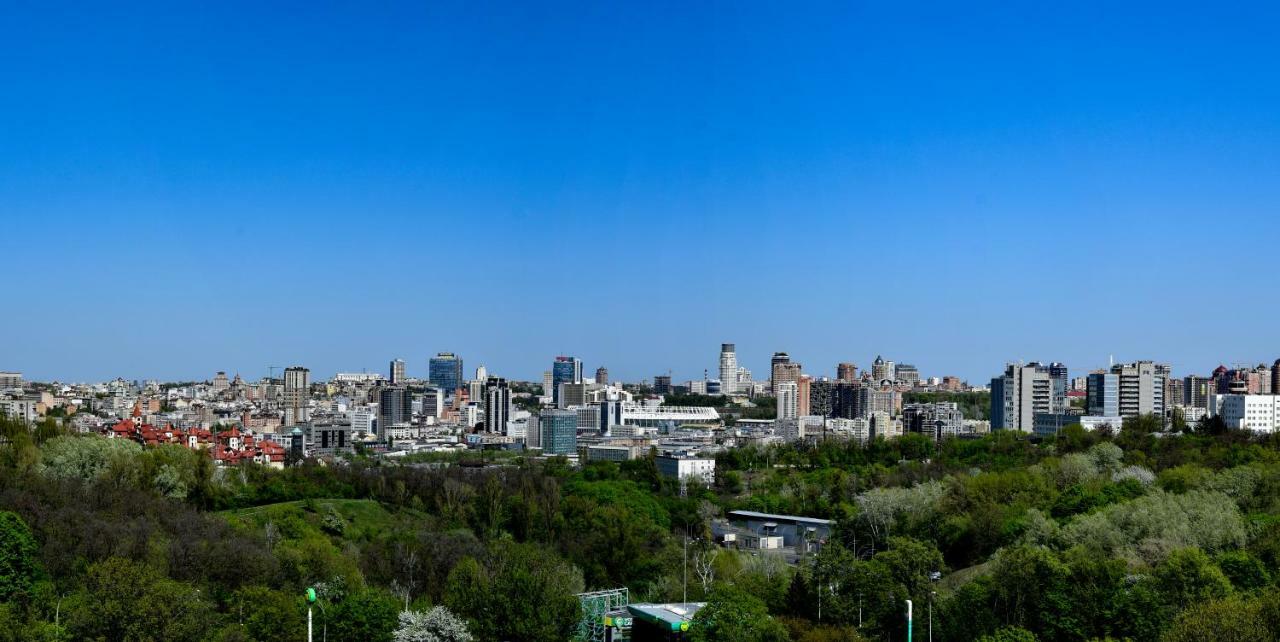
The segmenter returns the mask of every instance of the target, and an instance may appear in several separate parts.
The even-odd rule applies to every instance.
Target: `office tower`
[[[485,413],[484,422],[486,432],[506,434],[506,426],[510,416],[510,391],[507,381],[500,377],[490,377],[485,381],[484,392],[484,409]]]
[[[1040,413],[1051,413],[1056,411],[1052,399],[1052,382],[1047,369],[1034,364],[1023,365],[1009,364],[1002,376],[991,379],[991,430],[1016,430],[1031,433],[1034,429],[1034,415]]]
[[[566,356],[558,356],[553,363],[552,374],[552,396],[554,404],[560,406],[560,385],[566,383],[580,383],[582,379],[582,363],[577,358]]]
[[[553,455],[576,455],[578,414],[576,410],[556,409],[543,409],[540,414],[539,423],[541,434],[541,441],[544,454]]]
[[[488,379],[488,374],[487,369],[483,364],[476,369],[475,379],[482,382],[486,382]]]
[[[439,419],[443,416],[444,404],[444,396],[441,390],[437,388],[427,388],[424,392],[421,409],[421,414],[424,419]]]
[[[601,385],[607,385],[609,380],[608,371],[605,367],[602,366],[597,368],[595,375],[595,383]]]
[[[654,386],[653,384],[654,393],[660,395],[666,395],[671,394],[671,375],[658,375],[654,377]]]
[[[776,413],[777,420],[790,420],[798,418],[798,397],[799,389],[798,382],[792,381],[779,383],[778,389]]]
[[[228,389],[230,384],[224,371],[218,371],[213,379],[212,390],[215,393],[220,393]]]
[[[1280,395],[1280,359],[1277,359],[1274,363],[1271,369],[1271,386],[1272,394]]]
[[[813,378],[801,375],[796,381],[797,387],[797,409],[796,413],[798,417],[811,416],[811,397],[812,391],[811,386]]]
[[[1119,416],[1128,417],[1151,414],[1163,417],[1165,409],[1164,395],[1165,387],[1164,383],[1169,374],[1169,366],[1148,361],[1140,361],[1129,364],[1117,364],[1111,367],[1111,374],[1118,375],[1119,397]]]
[[[920,378],[918,369],[914,365],[908,364],[899,364],[892,367],[895,382],[914,387],[919,382]]]
[[[433,386],[440,388],[446,396],[454,396],[462,385],[464,380],[463,371],[463,362],[461,358],[453,353],[442,352],[429,360],[429,383]]]
[[[857,380],[857,367],[854,363],[842,362],[837,365],[837,380],[841,381],[852,382]]]
[[[543,389],[542,396],[553,396],[553,375],[551,371],[544,371],[542,381],[542,387]]]
[[[407,388],[399,386],[381,388],[378,395],[379,405],[378,417],[379,421],[379,433],[385,436],[391,428],[398,426],[406,426],[412,423],[412,395]]]
[[[723,343],[721,347],[719,362],[719,377],[721,385],[721,393],[728,395],[734,394],[737,390],[738,368],[735,349],[735,345],[731,343]]]
[[[1181,400],[1182,406],[1208,409],[1210,396],[1215,393],[1214,383],[1212,379],[1195,375],[1184,376],[1182,389],[1183,395]]]
[[[771,394],[776,397],[777,395],[777,387],[780,383],[797,381],[801,373],[801,364],[791,361],[789,355],[784,352],[776,352],[771,359]]]
[[[283,387],[283,402],[285,410],[285,425],[293,425],[307,422],[309,418],[309,410],[308,406],[309,398],[310,374],[307,368],[299,366],[285,368]]]
[[[587,392],[594,386],[583,382],[577,383],[562,383],[558,388],[560,395],[559,401],[555,407],[562,408],[579,407],[586,404]]]
[[[485,397],[484,391],[487,380],[472,380],[467,382],[465,388],[467,392],[467,400],[482,403]]]
[[[1119,417],[1119,380],[1118,375],[1105,372],[1096,372],[1088,375],[1086,379],[1086,406],[1087,414],[1091,416],[1110,417]]]
[[[1065,412],[1068,405],[1067,400],[1067,395],[1069,384],[1069,375],[1067,366],[1059,362],[1052,362],[1047,369],[1051,380],[1053,401],[1055,412]]]
[[[400,385],[404,383],[405,375],[405,361],[398,359],[393,359],[389,365],[389,383],[392,385]]]

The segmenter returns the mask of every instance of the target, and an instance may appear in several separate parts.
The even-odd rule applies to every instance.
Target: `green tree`
[[[1182,609],[1195,604],[1224,597],[1232,591],[1231,583],[1223,573],[1203,551],[1197,548],[1186,548],[1174,551],[1155,571],[1154,577],[1167,603],[1176,609]]]
[[[706,604],[692,619],[689,633],[691,642],[781,642],[790,639],[785,628],[768,614],[765,604],[759,598],[731,585],[718,585],[712,592]]]
[[[375,589],[364,589],[348,595],[330,608],[327,614],[328,630],[335,640],[341,640],[377,642],[391,642],[393,633],[396,628],[399,602],[397,598],[386,591]]]
[[[164,578],[148,566],[123,558],[114,557],[92,565],[88,569],[84,587],[68,600],[65,615],[68,629],[75,639],[101,639],[126,642],[157,640],[175,641],[202,640],[214,623],[212,607],[194,586]]]
[[[230,601],[231,612],[243,626],[246,632],[257,642],[291,642],[296,640],[299,632],[305,627],[305,609],[300,595],[294,596],[262,586],[251,586],[242,588],[234,593]]]
[[[1018,627],[1005,627],[994,632],[994,633],[977,638],[977,642],[1038,642],[1037,636],[1025,629]]]
[[[1267,613],[1267,605],[1261,600],[1233,596],[1194,605],[1179,615],[1161,638],[1162,642],[1275,642],[1280,624],[1275,618],[1279,613]]]
[[[454,568],[446,582],[445,603],[452,611],[468,619],[475,637],[484,640],[508,640],[512,642],[561,642],[571,638],[578,621],[579,604],[576,594],[584,590],[581,572],[541,546],[500,540],[491,543],[483,563],[470,558],[465,559]]]
[[[29,595],[39,569],[37,557],[38,549],[34,536],[24,521],[15,513],[3,510],[0,514],[0,601],[13,601]]]

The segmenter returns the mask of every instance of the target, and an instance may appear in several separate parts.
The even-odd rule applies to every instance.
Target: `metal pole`
[[[308,642],[312,642],[312,608],[308,606],[307,625],[307,638]]]
[[[934,592],[931,591],[929,599],[928,610],[928,638],[929,642],[932,642],[932,604]]]

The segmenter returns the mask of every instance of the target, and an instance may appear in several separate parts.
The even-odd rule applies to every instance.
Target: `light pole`
[[[313,642],[312,629],[312,606],[316,601],[316,592],[314,588],[308,588],[306,591],[306,599],[308,604],[307,619],[307,638],[308,642]]]
[[[906,611],[907,619],[907,640],[909,642],[913,639],[912,630],[913,623],[912,618],[912,606],[913,608],[912,600],[908,599],[906,601],[907,613]]]
[[[929,642],[932,642],[932,603],[936,595],[936,590],[932,590],[932,586],[941,579],[942,573],[936,570],[929,573],[929,577],[931,585],[931,589],[929,596],[928,613],[928,620]]]

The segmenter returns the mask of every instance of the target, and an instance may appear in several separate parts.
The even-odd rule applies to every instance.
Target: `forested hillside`
[[[316,628],[335,640],[464,639],[562,642],[573,637],[580,591],[628,586],[634,601],[666,601],[687,598],[710,601],[689,632],[693,640],[903,640],[905,599],[915,600],[915,639],[927,640],[929,616],[937,640],[1275,640],[1280,616],[1280,441],[1225,431],[1209,422],[1193,433],[1161,436],[1150,432],[1155,422],[1139,419],[1113,437],[1074,429],[1041,444],[1011,433],[935,445],[917,436],[862,446],[843,443],[729,451],[719,456],[716,485],[690,489],[686,498],[659,476],[652,458],[572,469],[562,460],[511,459],[490,467],[393,465],[360,458],[327,466],[311,461],[280,471],[249,465],[221,470],[202,454],[177,447],[144,448],[127,441],[63,434],[52,420],[34,428],[4,419],[0,458],[0,640],[299,640],[305,628],[305,588],[317,588]],[[790,566],[777,557],[720,549],[710,542],[710,519],[737,508],[835,519],[837,532],[821,551]],[[404,637],[425,630],[446,631],[433,637]]]

